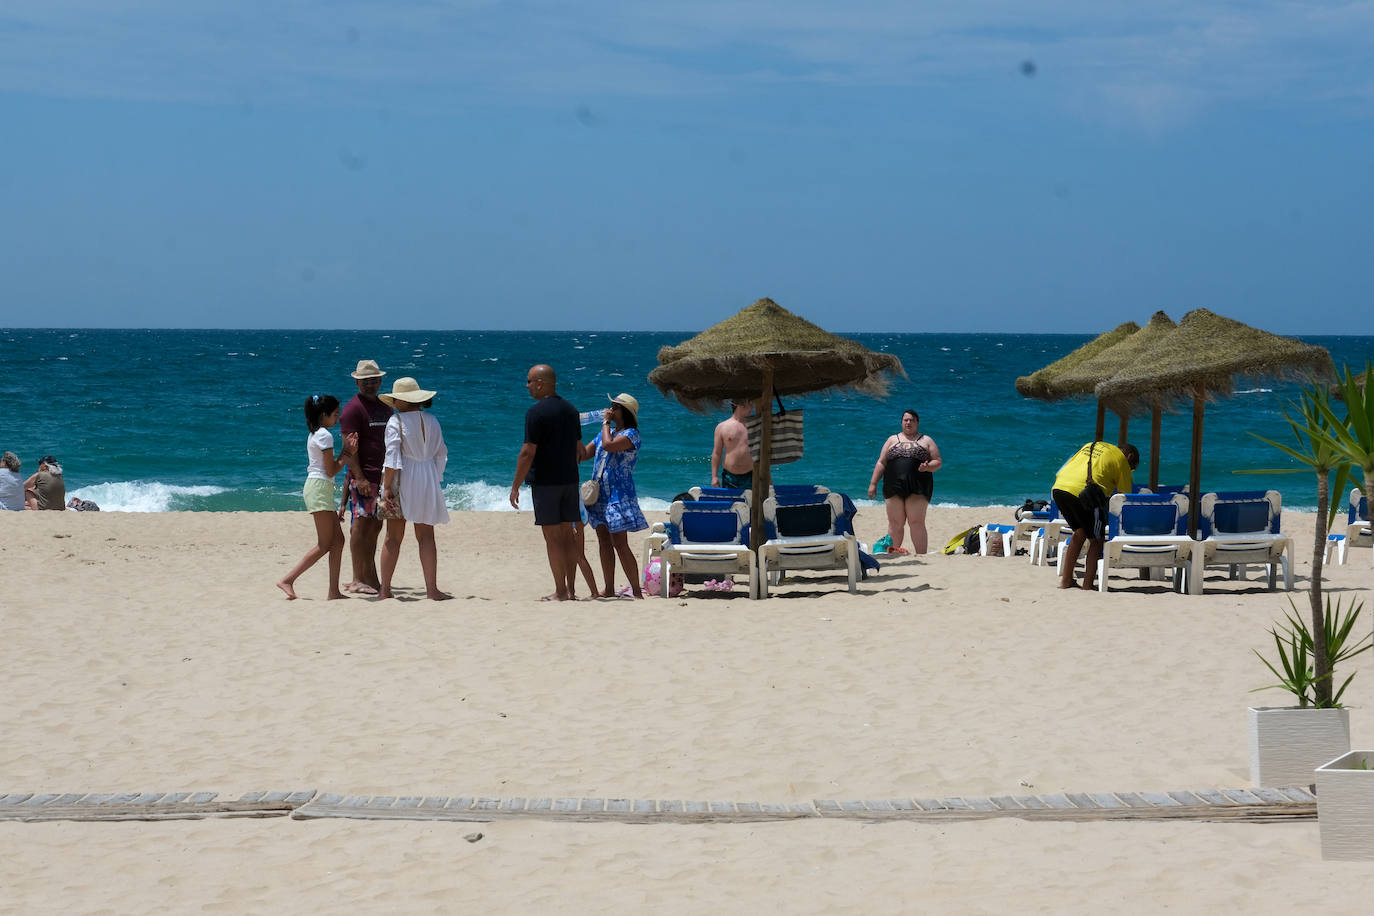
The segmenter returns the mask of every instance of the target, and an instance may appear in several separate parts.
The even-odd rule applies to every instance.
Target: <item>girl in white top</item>
[[[434,537],[434,525],[448,523],[449,515],[442,489],[442,479],[448,455],[439,420],[422,410],[431,403],[436,391],[421,390],[413,378],[406,377],[395,380],[391,394],[380,394],[378,398],[395,410],[385,429],[385,454],[380,502],[387,508],[398,500],[403,518],[387,518],[379,572],[381,598],[392,598],[391,580],[397,564],[407,522],[413,523],[428,599],[439,600],[452,598],[437,587],[437,550]]]
[[[312,515],[318,541],[277,585],[291,600],[297,598],[294,588],[295,580],[324,556],[329,556],[329,577],[328,600],[344,597],[339,587],[342,551],[345,543],[341,525],[341,512],[335,505],[333,477],[347,465],[348,457],[357,451],[357,434],[345,435],[343,448],[337,459],[333,451],[334,440],[330,429],[339,422],[341,410],[337,399],[329,395],[313,395],[305,401],[304,409],[310,434],[307,439],[307,476],[303,491],[306,508]]]

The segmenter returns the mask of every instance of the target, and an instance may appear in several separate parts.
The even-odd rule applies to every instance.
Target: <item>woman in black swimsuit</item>
[[[877,491],[877,483],[881,480],[892,545],[888,554],[905,555],[909,552],[902,547],[904,528],[909,527],[911,535],[911,553],[924,554],[929,546],[925,521],[926,511],[933,494],[933,473],[943,465],[939,450],[933,439],[919,432],[919,416],[915,410],[909,409],[903,412],[901,432],[887,439],[881,449],[868,490],[868,497],[873,498]]]

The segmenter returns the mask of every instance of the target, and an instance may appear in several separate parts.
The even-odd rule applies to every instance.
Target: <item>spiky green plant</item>
[[[1331,473],[1335,473],[1335,492],[1342,492],[1351,472],[1348,461],[1334,443],[1332,434],[1334,419],[1330,406],[1330,395],[1324,387],[1314,386],[1302,390],[1299,401],[1291,404],[1296,416],[1285,406],[1282,411],[1293,435],[1294,445],[1289,445],[1253,433],[1249,434],[1275,447],[1303,466],[1238,472],[1243,473],[1296,473],[1308,468],[1315,473],[1317,489],[1317,514],[1314,534],[1309,596],[1311,624],[1310,632],[1314,634],[1314,684],[1318,705],[1329,703],[1333,672],[1327,667],[1329,655],[1324,644],[1326,628],[1322,590],[1324,556],[1328,530],[1337,507],[1331,504]]]
[[[1374,634],[1367,634],[1351,641],[1351,636],[1363,610],[1363,602],[1353,598],[1347,611],[1339,600],[1333,605],[1328,597],[1326,602],[1321,640],[1325,648],[1320,657],[1316,645],[1318,636],[1307,625],[1290,598],[1293,613],[1286,614],[1288,625],[1277,624],[1270,630],[1277,652],[1277,663],[1272,662],[1256,650],[1256,655],[1280,681],[1255,690],[1282,689],[1296,697],[1300,708],[1339,708],[1341,698],[1355,674],[1348,675],[1338,689],[1332,689],[1335,666],[1374,647]],[[1324,656],[1325,676],[1317,674],[1317,661]]]

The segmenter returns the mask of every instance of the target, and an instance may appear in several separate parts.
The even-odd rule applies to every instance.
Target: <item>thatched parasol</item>
[[[1156,311],[1146,326],[1060,375],[1055,384],[1062,390],[1074,394],[1095,394],[1098,384],[1112,377],[1124,367],[1134,364],[1142,354],[1150,352],[1160,338],[1174,331],[1178,326],[1164,311]],[[1159,444],[1162,409],[1176,399],[1162,396],[1146,397],[1140,401],[1099,398],[1099,417],[1105,405],[1121,418],[1117,444],[1127,443],[1128,422],[1132,411],[1147,405],[1151,415],[1150,488],[1158,487]],[[1097,438],[1103,438],[1100,423]]]
[[[700,412],[720,407],[732,399],[759,397],[766,373],[771,371],[773,392],[778,395],[794,395],[835,388],[853,390],[878,397],[887,394],[887,373],[905,374],[898,357],[869,350],[854,341],[834,335],[777,305],[772,299],[764,298],[679,345],[659,349],[659,365],[648,378],[664,394],[673,396],[690,409]]]
[[[1159,337],[1129,365],[1123,365],[1115,375],[1099,384],[1094,391],[1101,400],[1126,407],[1144,406],[1190,396],[1194,403],[1190,477],[1190,535],[1196,535],[1200,494],[1200,463],[1204,405],[1207,400],[1232,395],[1236,377],[1301,378],[1310,379],[1335,377],[1330,355],[1324,348],[1266,332],[1202,309],[1189,312],[1174,330]]]
[[[1052,402],[1091,394],[1093,386],[1089,386],[1087,390],[1078,390],[1062,385],[1061,380],[1066,374],[1077,370],[1080,366],[1122,342],[1141,329],[1135,322],[1126,322],[1088,342],[1051,364],[1029,375],[1017,378],[1015,384],[1016,390],[1024,396]],[[1099,400],[1096,420],[1095,439],[1103,439],[1105,424],[1105,404]]]
[[[888,374],[906,374],[897,356],[874,352],[853,341],[832,334],[790,312],[766,297],[679,345],[659,349],[659,365],[647,378],[666,396],[671,395],[697,413],[720,407],[730,400],[755,400],[762,419],[758,468],[755,474],[752,519],[752,545],[757,549],[763,539],[762,508],[770,482],[771,434],[771,403],[774,395],[794,395],[836,388],[857,391],[877,397],[887,394]]]
[[[1092,385],[1085,391],[1067,390],[1058,383],[1063,376],[1139,331],[1140,327],[1134,322],[1126,322],[1088,342],[1051,364],[1029,375],[1017,378],[1015,384],[1016,390],[1024,396],[1049,401],[1056,401],[1079,395],[1091,394]]]

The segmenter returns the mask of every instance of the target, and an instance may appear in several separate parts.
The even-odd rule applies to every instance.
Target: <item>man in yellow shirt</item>
[[[1132,488],[1131,473],[1139,464],[1139,453],[1135,446],[1123,443],[1120,447],[1101,441],[1084,444],[1059,470],[1052,489],[1052,497],[1073,533],[1063,558],[1060,588],[1071,588],[1074,584],[1074,568],[1085,539],[1088,543],[1082,588],[1092,591],[1106,533],[1108,510],[1107,502],[1115,492],[1130,493]],[[1101,487],[1096,499],[1081,496],[1089,480],[1089,467],[1092,481]]]

